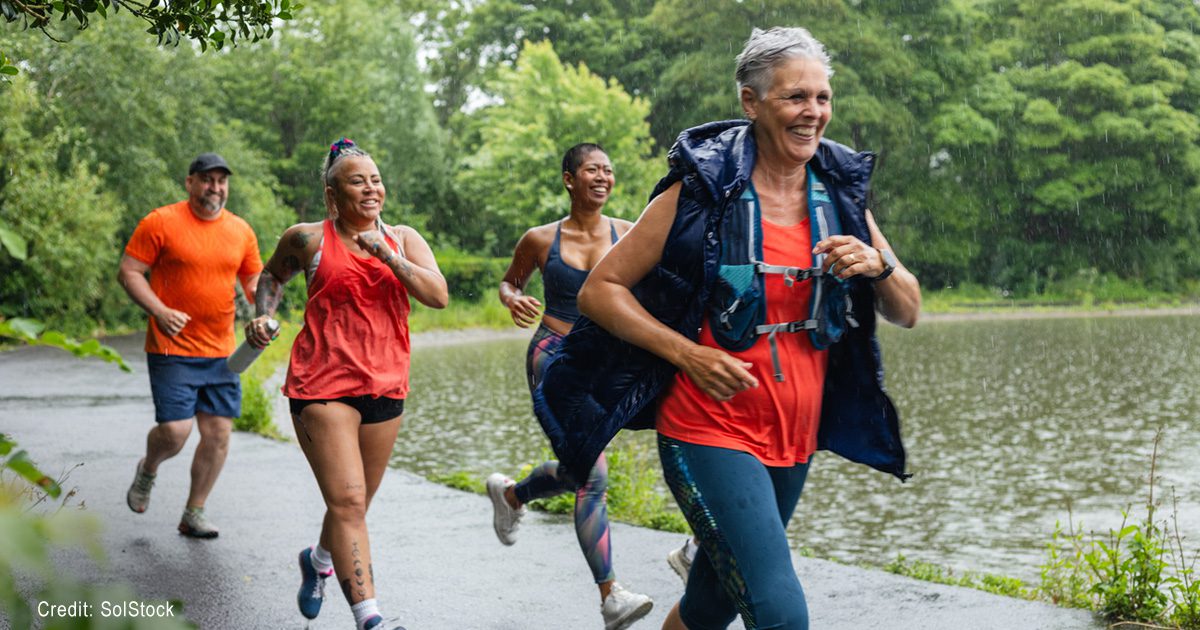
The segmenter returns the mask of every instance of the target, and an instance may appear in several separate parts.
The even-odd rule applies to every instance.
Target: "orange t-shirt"
[[[767,466],[790,466],[807,461],[816,448],[816,436],[820,417],[827,352],[815,350],[806,332],[776,334],[776,340],[784,382],[775,381],[768,335],[761,335],[749,349],[731,355],[752,364],[750,371],[759,382],[758,387],[740,392],[727,402],[716,402],[698,388],[683,372],[679,372],[661,400],[657,418],[657,430],[664,435],[684,442],[748,452]],[[807,217],[795,226],[780,226],[762,220],[764,263],[806,268],[812,265],[810,223]],[[767,307],[766,323],[782,323],[808,319],[812,281],[798,281],[788,288],[780,274],[768,274],[765,279]],[[698,342],[707,346],[721,348],[711,333],[709,319],[705,316]]]
[[[235,285],[237,278],[259,273],[263,268],[255,234],[246,221],[225,209],[213,221],[203,220],[195,215],[186,200],[154,210],[141,220],[125,249],[127,255],[150,266],[150,287],[167,307],[189,314],[191,319],[178,335],[172,337],[160,330],[154,317],[150,318],[145,347],[147,353],[213,358],[229,356],[234,351]]]

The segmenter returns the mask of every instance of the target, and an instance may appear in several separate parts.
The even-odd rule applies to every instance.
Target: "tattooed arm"
[[[259,278],[255,294],[256,318],[246,325],[246,337],[256,347],[265,347],[272,338],[266,327],[266,322],[274,315],[280,303],[286,283],[307,266],[317,251],[322,233],[322,223],[296,224],[285,231]]]
[[[424,305],[434,308],[445,308],[449,300],[447,284],[438,267],[431,249],[424,239],[412,228],[405,226],[391,226],[386,228],[389,234],[400,246],[399,254],[383,245],[378,232],[374,230],[356,235],[356,242],[366,251],[371,253],[391,269],[394,274],[404,285],[411,295]]]
[[[423,238],[415,229],[405,226],[390,227],[393,236],[401,245],[401,255],[395,256],[387,263],[399,279],[403,282],[414,297],[424,305],[434,308],[445,308],[449,303],[448,287],[445,279],[439,269],[431,249]]]

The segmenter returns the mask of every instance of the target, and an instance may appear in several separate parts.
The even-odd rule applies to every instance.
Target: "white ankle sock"
[[[690,559],[694,559],[697,553],[698,547],[694,538],[690,538],[687,542],[687,548],[684,554]]]
[[[359,602],[350,607],[355,617],[356,626],[358,630],[364,630],[364,622],[374,616],[380,615],[379,614],[376,598],[371,598]]]
[[[311,564],[318,574],[323,575],[327,575],[333,572],[333,563],[331,553],[323,548],[319,543],[313,547],[311,555]]]

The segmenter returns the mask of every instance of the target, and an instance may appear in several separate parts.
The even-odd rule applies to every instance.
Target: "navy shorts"
[[[289,398],[289,406],[292,416],[299,418],[304,408],[312,404],[325,404],[329,402],[336,402],[344,404],[353,408],[360,413],[362,424],[372,424],[390,420],[403,414],[404,406],[404,399],[399,398],[365,396],[351,396],[332,399],[303,399]]]
[[[156,412],[156,421],[160,423],[193,418],[198,412],[217,416],[233,418],[240,416],[241,400],[241,386],[239,376],[228,369],[225,358],[189,357],[148,353],[147,360],[151,390]]]

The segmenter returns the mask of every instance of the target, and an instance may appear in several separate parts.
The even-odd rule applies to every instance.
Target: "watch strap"
[[[894,271],[898,263],[894,254],[889,250],[884,250],[877,248],[875,249],[880,253],[881,259],[884,265],[884,269],[882,273],[872,279],[872,280],[877,282],[887,279]]]

